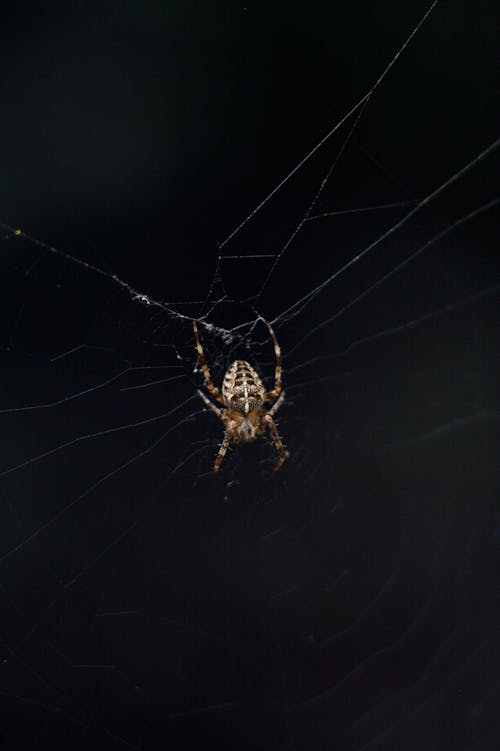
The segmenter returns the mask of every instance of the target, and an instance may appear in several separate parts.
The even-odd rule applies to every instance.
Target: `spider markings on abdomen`
[[[222,395],[225,404],[235,410],[241,412],[247,415],[257,407],[262,404],[265,398],[265,389],[256,371],[248,362],[239,360],[233,362],[229,367],[224,377],[222,389]]]
[[[198,394],[208,408],[212,410],[223,423],[225,427],[224,437],[214,464],[214,471],[218,472],[230,443],[242,443],[253,442],[268,429],[280,458],[274,469],[278,471],[287,457],[287,454],[276,427],[273,417],[284,402],[285,395],[282,391],[281,378],[282,371],[281,362],[281,350],[272,327],[268,325],[269,332],[273,340],[276,360],[274,388],[267,393],[258,373],[247,361],[236,360],[228,368],[223,379],[222,394],[213,382],[205,358],[196,322],[192,321],[197,350],[204,378],[205,387],[214,399],[222,405],[222,409],[213,404],[202,391],[198,389]],[[269,411],[264,408],[263,403],[277,399]]]

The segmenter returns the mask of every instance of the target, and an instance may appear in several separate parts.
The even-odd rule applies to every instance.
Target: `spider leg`
[[[274,472],[280,469],[286,459],[288,455],[284,447],[275,424],[273,418],[270,413],[266,413],[263,418],[263,419],[267,424],[271,433],[273,441],[278,452],[280,456],[280,459],[274,468]]]
[[[214,464],[214,471],[216,474],[219,470],[228,448],[231,441],[230,434],[230,430],[226,428],[225,434]],[[202,391],[198,390],[198,394],[207,407],[209,407],[224,424],[227,424],[227,420],[223,410],[220,409],[210,401]]]
[[[222,422],[225,422],[224,412],[211,402],[201,390],[198,390],[197,392],[201,399],[202,399],[206,406],[210,408]]]
[[[276,361],[275,370],[275,384],[273,389],[266,394],[266,401],[272,400],[280,395],[282,387],[281,380],[282,374],[281,353],[281,349],[274,331],[271,325],[268,323],[268,329],[273,341]]]
[[[210,373],[204,354],[198,331],[197,323],[193,320],[193,329],[196,341],[196,347],[202,370],[206,387],[210,394],[220,403],[224,404],[223,399],[218,389],[212,381]]]
[[[273,417],[284,402],[285,398],[285,392],[281,392],[281,394],[278,399],[273,406],[273,407],[266,413],[272,417]]]
[[[214,465],[214,473],[218,472],[223,461],[228,448],[231,441],[230,433],[229,429],[226,429],[223,440],[220,446]]]

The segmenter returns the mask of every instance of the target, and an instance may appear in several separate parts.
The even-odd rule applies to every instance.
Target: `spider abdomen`
[[[228,407],[246,415],[262,404],[265,397],[265,389],[259,376],[255,370],[247,361],[237,360],[230,365],[225,374],[222,389],[222,393],[224,401]]]

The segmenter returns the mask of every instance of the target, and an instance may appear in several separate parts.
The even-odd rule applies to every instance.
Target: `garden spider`
[[[212,381],[199,336],[197,324],[193,320],[193,328],[196,341],[196,346],[204,378],[205,387],[215,400],[224,406],[222,409],[213,404],[202,391],[198,389],[198,394],[203,401],[225,425],[225,433],[214,464],[214,472],[218,472],[231,442],[238,443],[253,442],[268,429],[280,457],[273,470],[278,471],[288,456],[274,422],[273,417],[284,402],[285,394],[282,390],[281,379],[281,350],[272,327],[268,325],[269,332],[273,340],[276,360],[274,388],[267,393],[257,372],[247,361],[236,360],[228,368],[223,379],[222,394]],[[271,409],[267,410],[263,407],[264,402],[270,401],[279,397]]]

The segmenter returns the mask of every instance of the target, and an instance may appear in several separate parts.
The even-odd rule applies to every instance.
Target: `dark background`
[[[495,156],[489,154],[405,224],[290,316],[284,312],[376,240],[412,207],[348,213],[306,223],[269,276],[271,260],[254,256],[279,252],[307,210],[333,160],[343,152],[312,214],[422,199],[479,155],[496,138],[493,99],[494,21],[489,3],[440,2],[374,94],[348,141],[353,116],[222,250],[218,246],[370,88],[427,10],[427,2],[95,3],[77,2],[13,5],[2,13],[0,149],[1,289],[0,682],[0,735],[5,749],[191,749],[492,750],[498,748],[498,504],[495,481],[494,285],[498,278],[490,210],[452,230],[454,222],[487,205],[494,195]],[[229,451],[219,478],[210,473],[222,429],[198,400],[191,318],[203,315],[226,331],[262,315],[275,321],[283,353],[287,401],[277,422],[291,456],[278,476],[271,473],[275,449],[265,442]],[[272,384],[273,356],[264,327],[237,329],[233,338],[201,330],[216,383],[236,355],[253,361]],[[115,275],[163,306],[141,304],[107,276],[87,270],[79,261]],[[376,284],[440,232],[444,235],[382,283]],[[71,255],[68,261],[25,235]]]

